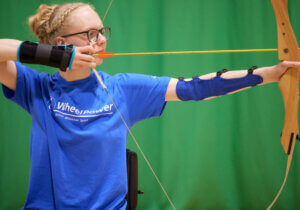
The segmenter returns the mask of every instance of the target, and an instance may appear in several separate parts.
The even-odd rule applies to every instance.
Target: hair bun
[[[52,32],[52,29],[49,23],[52,15],[54,12],[54,11],[60,6],[56,4],[49,6],[45,4],[41,4],[36,14],[30,17],[29,16],[28,22],[31,29],[33,33],[37,36],[41,43],[46,43],[46,39],[47,41],[48,39],[49,34]]]

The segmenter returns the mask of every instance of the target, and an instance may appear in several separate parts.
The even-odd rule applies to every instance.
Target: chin
[[[103,63],[103,59],[99,58],[97,58],[96,61],[96,65],[98,66],[102,64]]]

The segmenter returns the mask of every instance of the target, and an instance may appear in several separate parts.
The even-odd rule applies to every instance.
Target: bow
[[[296,140],[297,140],[299,130],[298,123],[298,109],[299,95],[298,80],[300,73],[299,69],[295,68],[288,68],[287,72],[282,76],[279,82],[279,87],[283,97],[285,113],[284,122],[283,128],[281,136],[281,143],[285,152],[288,156],[287,166],[284,180],[282,185],[279,191],[273,201],[267,209],[270,209],[274,204],[278,198],[284,186],[288,176],[289,170],[291,163]],[[298,44],[291,25],[288,14],[288,0],[271,0],[272,5],[275,13],[277,26],[278,36],[278,56],[279,60],[296,61],[300,61],[300,54],[298,50]]]

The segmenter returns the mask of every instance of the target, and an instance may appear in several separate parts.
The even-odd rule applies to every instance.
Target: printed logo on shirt
[[[88,118],[93,118],[105,115],[110,115],[113,113],[112,110],[113,104],[104,105],[98,109],[93,110],[83,109],[78,109],[76,106],[72,105],[69,102],[57,101],[57,103],[55,98],[51,96],[49,101],[47,105],[49,109],[55,113],[55,116],[62,117],[68,120],[77,121],[83,122],[88,121]]]

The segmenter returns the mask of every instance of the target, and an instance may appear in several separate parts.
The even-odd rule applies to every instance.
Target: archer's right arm
[[[15,63],[12,61],[17,60],[17,52],[18,48],[21,43],[21,41],[10,39],[0,39],[0,83],[4,84],[5,86],[14,91],[15,91],[16,87],[16,84],[17,72]]]
[[[26,41],[22,42],[17,40],[9,39],[0,39],[0,82],[10,89],[14,91],[16,90],[17,71],[16,65],[13,61],[17,60],[22,63],[37,64],[49,66],[53,67],[58,68],[62,71],[69,69],[96,68],[96,62],[94,57],[89,54],[95,54],[95,49],[91,46],[87,45],[87,46],[74,47],[73,45],[53,45],[41,44],[34,42]]]

